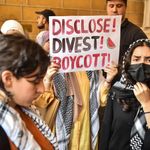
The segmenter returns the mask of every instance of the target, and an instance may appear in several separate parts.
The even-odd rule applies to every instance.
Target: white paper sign
[[[77,71],[94,70],[98,70],[103,68],[109,63],[113,60],[117,63],[118,62],[120,42],[120,32],[121,20],[121,16],[54,16],[49,17],[50,45],[50,56],[52,56],[55,62],[60,64],[61,67],[60,72],[72,72]]]

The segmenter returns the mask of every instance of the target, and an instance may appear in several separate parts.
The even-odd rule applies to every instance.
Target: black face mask
[[[150,65],[145,64],[141,63],[143,64],[138,64],[130,65],[127,72],[128,72],[130,76],[133,83],[134,84],[137,82],[141,82],[145,84],[149,87],[150,87]]]

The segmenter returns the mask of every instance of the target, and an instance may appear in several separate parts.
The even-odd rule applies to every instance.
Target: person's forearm
[[[102,107],[106,106],[107,100],[107,96],[109,91],[111,87],[111,82],[106,81],[108,80],[103,80],[105,81],[101,84],[100,91],[100,104]]]

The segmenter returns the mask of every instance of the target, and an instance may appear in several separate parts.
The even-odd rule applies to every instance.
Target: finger
[[[141,84],[143,83],[137,82],[134,86],[135,91],[138,93],[144,93],[142,92],[146,91],[146,87]]]
[[[141,82],[137,82],[137,84],[138,88],[142,90],[145,89],[146,89],[146,85],[142,84]]]
[[[52,63],[50,66],[50,68],[60,68],[60,65],[55,63]]]
[[[56,68],[52,68],[48,70],[46,74],[47,76],[48,74],[48,76],[52,74],[52,72],[58,72],[58,69]]]
[[[148,87],[146,84],[142,83],[140,83],[143,88],[145,89],[149,88]]]
[[[140,86],[139,82],[136,82],[135,86],[134,84],[134,89],[137,90],[141,87]]]
[[[52,64],[54,64],[60,66],[60,63],[56,62],[56,60],[52,60],[51,63]]]
[[[118,68],[118,66],[116,62],[112,61],[111,62],[111,66],[115,68]]]
[[[116,65],[112,65],[104,67],[107,68],[115,70],[118,70],[118,66]]]

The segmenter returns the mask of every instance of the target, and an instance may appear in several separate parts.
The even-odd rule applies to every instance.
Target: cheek
[[[112,9],[108,7],[107,8],[107,15],[112,15],[111,11],[112,13]]]
[[[126,12],[126,10],[124,9],[119,9],[118,12],[119,15],[123,15],[124,16]]]
[[[20,105],[23,106],[29,106],[32,102],[35,96],[36,92],[35,88],[31,84],[29,85],[26,84],[22,85],[18,85],[14,90],[14,94],[13,92],[14,98],[15,103]]]
[[[49,53],[49,43],[45,43],[43,47],[45,51]]]

